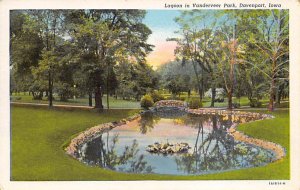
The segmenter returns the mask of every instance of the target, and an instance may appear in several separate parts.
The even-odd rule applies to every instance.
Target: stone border
[[[104,132],[112,129],[118,126],[124,125],[142,116],[139,113],[134,115],[116,122],[111,122],[98,125],[88,129],[80,133],[77,137],[73,138],[68,146],[64,149],[68,154],[77,159],[79,158],[80,152],[81,147],[92,139],[96,137]],[[246,117],[255,117],[259,118],[258,120],[268,119],[275,118],[274,116],[267,114],[262,114],[253,112],[237,111],[232,111],[216,109],[189,109],[184,107],[183,101],[163,100],[164,101],[159,101],[155,108],[169,107],[167,108],[173,107],[181,109],[184,108],[183,110],[190,114],[201,115],[235,115]],[[228,129],[228,133],[233,136],[236,140],[257,146],[271,151],[275,153],[275,161],[282,159],[286,154],[285,149],[281,145],[263,140],[250,137],[236,130],[237,125],[233,125]]]
[[[161,100],[157,102],[156,102],[154,107],[156,108],[167,107],[185,108],[186,106],[184,101],[178,100]]]
[[[233,125],[228,129],[228,133],[232,136],[237,140],[243,142],[257,146],[267,150],[269,150],[275,153],[275,158],[273,161],[273,162],[279,160],[286,156],[286,152],[284,148],[280,145],[275,143],[259,139],[253,138],[248,136],[243,133],[236,130],[237,125]]]
[[[276,118],[272,115],[268,114],[263,114],[254,112],[238,111],[234,111],[218,109],[209,109],[211,108],[205,109],[202,108],[198,109],[187,109],[189,108],[185,109],[186,112],[191,114],[200,115],[236,115],[244,117],[252,117],[261,118],[254,121],[258,121],[257,120],[269,119]]]
[[[77,136],[71,140],[70,144],[65,149],[66,152],[74,158],[78,159],[80,155],[80,150],[83,145],[84,144],[88,142],[92,139],[96,137],[104,132],[108,131],[118,126],[124,125],[140,117],[140,114],[136,114],[134,115],[116,122],[111,122],[98,125],[88,129],[82,132]]]
[[[275,143],[259,139],[250,137],[241,132],[237,131],[236,128],[238,124],[235,124],[228,129],[228,132],[235,140],[243,142],[257,146],[267,150],[269,150],[275,153],[275,158],[273,162],[281,159],[286,156],[286,152],[284,148],[280,145]],[[213,109],[186,109],[187,112],[191,114],[200,115],[206,114],[213,115],[217,114],[220,115],[236,115],[246,117],[255,117],[260,118],[254,121],[276,118],[275,117],[269,114],[264,114],[252,112],[238,111],[219,110]]]

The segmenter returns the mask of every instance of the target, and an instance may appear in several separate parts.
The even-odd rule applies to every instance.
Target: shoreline
[[[136,114],[126,118],[119,121],[106,123],[97,125],[86,130],[80,133],[76,137],[72,139],[68,146],[65,149],[66,153],[74,158],[79,159],[80,150],[83,145],[84,144],[98,135],[106,131],[122,125],[125,125],[132,121],[141,117],[141,114]],[[250,137],[241,132],[236,130],[238,124],[234,123],[227,131],[234,139],[243,142],[257,146],[270,151],[274,152],[275,158],[274,162],[281,159],[286,156],[285,150],[281,145],[271,142],[263,140]],[[201,115],[209,114],[214,115],[218,114],[219,115],[230,115],[242,117],[252,117],[257,118],[253,121],[255,121],[274,118],[275,117],[269,114],[264,114],[252,112],[240,111],[232,111],[216,109],[189,109],[185,108],[184,111],[190,114]],[[182,108],[181,103],[180,106],[173,105],[174,108]]]

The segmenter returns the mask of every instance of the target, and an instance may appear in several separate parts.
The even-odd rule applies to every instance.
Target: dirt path
[[[76,108],[90,110],[95,108],[87,106],[69,105],[53,105],[54,108]],[[11,102],[12,105],[23,105],[42,107],[48,107],[48,104],[37,103],[33,103],[17,102]]]

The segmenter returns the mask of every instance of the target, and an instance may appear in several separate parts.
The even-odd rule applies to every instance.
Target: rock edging
[[[286,152],[284,148],[280,145],[275,143],[259,139],[253,138],[248,136],[243,133],[236,130],[237,125],[233,125],[228,129],[228,133],[236,139],[236,140],[250,144],[269,150],[275,153],[275,158],[273,161],[273,162],[281,159],[286,156]]]
[[[241,117],[251,117],[260,118],[257,120],[267,119],[276,118],[272,115],[268,114],[263,114],[254,112],[236,111],[225,110],[211,109],[186,109],[186,112],[191,114],[200,115],[206,115],[204,114],[211,115],[237,115]]]
[[[184,101],[176,100],[161,100],[155,103],[155,108],[168,107],[173,107],[182,108],[186,107],[185,103]]]
[[[140,117],[140,114],[136,114],[134,115],[116,122],[111,122],[98,125],[88,129],[82,132],[77,136],[71,140],[70,144],[65,148],[65,150],[67,153],[68,154],[75,158],[79,158],[80,154],[80,149],[83,145],[84,144],[88,142],[92,139],[103,133],[112,129],[118,126],[119,126],[123,125]]]
[[[235,140],[243,142],[257,146],[271,151],[275,153],[275,159],[272,161],[276,161],[281,159],[285,157],[286,153],[285,149],[280,145],[275,143],[259,139],[253,138],[248,136],[243,133],[236,130],[237,124],[235,124],[228,129],[228,132]],[[209,114],[216,115],[214,114],[223,115],[236,115],[244,117],[254,117],[259,118],[255,121],[259,120],[270,119],[275,118],[275,117],[269,114],[264,114],[252,112],[238,111],[221,110],[211,109],[186,109],[187,112],[191,114],[201,115],[204,114]]]

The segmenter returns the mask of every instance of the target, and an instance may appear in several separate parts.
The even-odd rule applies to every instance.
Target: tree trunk
[[[97,85],[95,91],[95,108],[103,109],[102,100],[102,94],[100,85]]]
[[[277,90],[276,100],[276,104],[278,104],[278,106],[281,102],[283,96],[284,86],[286,85],[282,84],[278,87],[280,88]]]
[[[51,72],[51,66],[50,69],[48,73],[49,74],[48,77],[48,84],[49,90],[48,88],[49,94],[48,98],[49,102],[49,107],[52,107],[53,105],[53,84]]]
[[[111,107],[109,106],[109,93],[107,92],[106,102],[107,102],[107,109],[109,109]],[[108,91],[108,90],[107,90]]]
[[[229,81],[230,81],[228,92],[228,109],[231,110],[232,110],[232,100],[234,85],[234,67],[235,61],[235,57],[234,54],[231,58],[230,67],[230,74],[229,78],[230,77]]]
[[[204,86],[201,86],[199,75],[197,71],[196,65],[194,61],[192,59],[192,63],[193,67],[196,77],[198,85],[198,90],[200,102],[202,103],[202,97],[203,99],[202,94],[202,87]],[[203,75],[203,72],[202,73]],[[203,76],[202,77],[203,79]]]
[[[211,104],[210,107],[214,107],[214,105],[216,94],[216,88],[214,87],[211,88],[212,94]]]
[[[89,95],[89,106],[92,107],[92,92],[89,92],[88,97]]]
[[[269,103],[268,107],[269,111],[274,111],[274,104],[275,90],[276,88],[275,83],[275,79],[276,75],[275,77],[276,69],[275,71],[276,66],[276,62],[274,57],[273,56],[272,63],[272,77],[270,87],[270,92]]]
[[[108,65],[107,71],[106,86],[106,90],[107,98],[106,97],[107,104],[107,109],[109,109],[109,89],[110,91],[109,86],[109,78],[110,76],[109,67]]]
[[[275,82],[274,77],[271,82],[270,90],[269,105],[268,107],[269,111],[274,111],[274,102],[275,88]]]
[[[232,110],[232,92],[230,89],[228,92],[228,109],[231,110]]]

